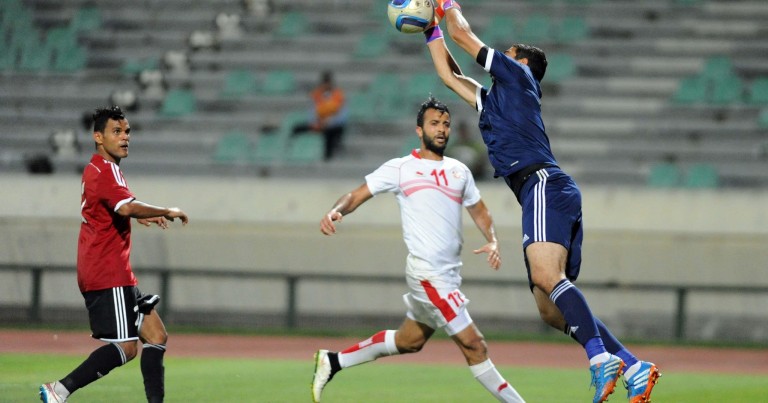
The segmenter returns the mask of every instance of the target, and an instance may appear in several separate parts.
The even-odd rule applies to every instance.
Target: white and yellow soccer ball
[[[388,4],[388,9],[387,11],[390,22],[398,31],[409,34],[423,32],[432,24],[435,12],[434,7],[434,0],[390,0]]]

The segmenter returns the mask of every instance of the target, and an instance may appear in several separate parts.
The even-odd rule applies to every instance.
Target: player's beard
[[[423,139],[424,145],[426,149],[439,155],[442,157],[444,155],[444,151],[448,143],[448,137],[445,142],[442,146],[435,145],[434,138],[435,137],[431,138],[425,135],[424,134]]]

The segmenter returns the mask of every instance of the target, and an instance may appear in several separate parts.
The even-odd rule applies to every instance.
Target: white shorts
[[[473,322],[466,308],[469,301],[459,289],[461,279],[432,279],[411,274],[422,270],[413,270],[415,266],[423,266],[426,262],[410,256],[407,260],[406,280],[411,292],[403,295],[403,299],[408,309],[406,316],[412,320],[425,324],[434,329],[443,328],[449,336],[453,336],[466,328]]]

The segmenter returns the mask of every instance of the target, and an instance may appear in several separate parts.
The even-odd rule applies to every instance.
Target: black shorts
[[[92,337],[107,342],[124,342],[138,339],[141,320],[143,315],[139,311],[139,302],[150,300],[154,302],[146,313],[148,313],[160,298],[153,295],[143,295],[137,287],[127,286],[87,292],[83,293],[89,316],[90,327],[92,332]]]

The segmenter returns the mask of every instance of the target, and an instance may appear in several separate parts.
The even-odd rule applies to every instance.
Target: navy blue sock
[[[602,321],[595,317],[595,321],[597,325],[606,350],[610,353],[615,355],[622,359],[628,368],[635,364],[639,360],[622,345],[608,329]]]
[[[589,358],[606,351],[600,338],[600,333],[596,324],[595,320],[583,295],[569,280],[565,279],[557,284],[550,295],[550,299],[555,303],[563,315],[577,341],[586,349]]]

